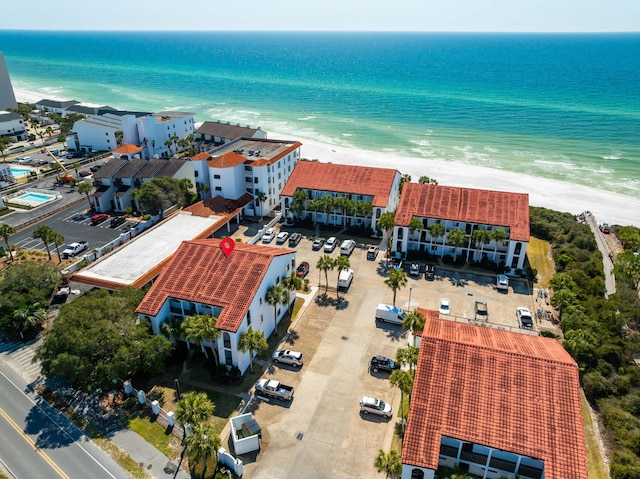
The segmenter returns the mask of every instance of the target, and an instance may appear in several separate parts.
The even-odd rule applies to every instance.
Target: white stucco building
[[[183,242],[164,268],[136,311],[141,319],[147,319],[151,322],[154,333],[160,334],[162,323],[172,318],[178,321],[195,314],[209,314],[217,318],[216,327],[222,332],[214,345],[221,363],[230,366],[237,366],[243,373],[249,366],[251,353],[239,351],[238,346],[241,334],[250,328],[263,332],[265,337],[269,337],[287,310],[287,304],[269,305],[266,301],[267,289],[278,284],[295,269],[295,252],[291,250],[237,242],[232,253],[228,256],[223,253],[219,239],[204,239]],[[295,292],[291,291],[290,302],[295,301]]]
[[[20,114],[6,111],[0,111],[0,137],[4,137],[8,138],[12,141],[18,141],[27,140],[28,136],[23,118]]]
[[[13,109],[17,109],[17,103],[8,71],[2,51],[0,53],[0,110]]]

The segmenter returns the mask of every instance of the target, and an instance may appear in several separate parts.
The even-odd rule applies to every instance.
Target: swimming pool
[[[3,201],[7,204],[26,206],[30,208],[35,208],[57,200],[62,197],[60,193],[32,188],[29,188],[22,191],[14,193],[8,196],[3,197]]]
[[[17,198],[26,201],[31,201],[37,203],[42,203],[46,202],[51,201],[55,199],[55,195],[49,195],[30,192]]]
[[[33,170],[29,169],[22,168],[18,168],[11,166],[13,167],[10,167],[11,172],[14,177],[20,177],[29,175]]]

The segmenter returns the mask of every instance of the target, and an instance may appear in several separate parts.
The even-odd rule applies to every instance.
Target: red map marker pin
[[[235,242],[233,239],[229,238],[225,238],[221,241],[220,246],[223,252],[227,257],[231,254],[235,247]]]

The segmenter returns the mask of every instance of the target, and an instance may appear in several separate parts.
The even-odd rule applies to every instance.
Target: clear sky
[[[315,0],[186,0],[61,0],[55,1],[31,0],[26,3],[15,1],[3,2],[0,18],[0,29],[59,30],[297,30],[416,31],[540,32],[589,32],[640,31],[640,0]]]

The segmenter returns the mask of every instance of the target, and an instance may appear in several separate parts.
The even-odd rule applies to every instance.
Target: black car
[[[289,247],[294,247],[298,245],[302,238],[301,234],[296,232],[291,235],[288,242]]]
[[[122,224],[126,222],[126,219],[123,217],[113,217],[110,223],[111,228],[115,228]]]
[[[303,262],[297,267],[296,271],[296,275],[299,277],[304,278],[309,272],[309,270],[310,266],[308,262]]]
[[[383,371],[392,372],[392,371],[400,369],[400,365],[392,360],[384,356],[375,356],[371,358],[370,365],[370,370],[374,372]]]

